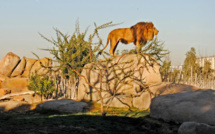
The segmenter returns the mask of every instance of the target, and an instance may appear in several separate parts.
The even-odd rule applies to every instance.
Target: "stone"
[[[2,81],[0,81],[0,90],[2,87]]]
[[[22,58],[18,65],[17,66],[12,73],[11,76],[12,77],[20,76],[24,71],[26,65],[26,61],[25,58]]]
[[[133,106],[139,109],[141,109],[145,110],[149,109],[151,103],[151,99],[153,98],[150,93],[151,92],[146,91],[144,92],[138,97],[134,97],[133,100]]]
[[[9,97],[8,98],[8,99],[18,101],[23,101],[29,103],[27,104],[40,103],[42,101],[44,101],[44,97],[41,101],[41,96],[37,94],[19,94],[21,95],[17,95]]]
[[[185,122],[179,127],[178,134],[215,134],[215,126],[211,126],[207,124],[194,122]]]
[[[168,82],[160,82],[162,83],[157,83],[152,85],[147,89],[140,94],[135,96],[133,99],[133,106],[139,109],[149,109],[151,104],[151,100],[155,97],[162,95],[178,93],[182,92],[186,92],[195,91],[199,89],[193,86],[181,84],[172,83]]]
[[[41,66],[41,64],[46,67],[51,67],[52,63],[52,62],[51,58],[47,57],[40,59],[36,61],[34,65],[33,65],[31,69],[30,74],[34,74],[36,70],[38,75],[42,75],[48,73],[49,69],[48,71],[48,68],[45,68]]]
[[[5,57],[0,61],[0,74],[7,76],[10,76],[12,72],[17,65],[20,59],[20,57],[11,52],[7,53]]]
[[[4,75],[0,74],[0,81],[2,82],[9,78],[10,77],[8,77]]]
[[[2,84],[2,88],[9,88],[11,91],[11,93],[15,93],[20,92],[28,91],[28,86],[27,88],[28,84],[28,78],[19,78],[15,77],[15,78],[6,79]]]
[[[12,91],[8,88],[0,88],[0,97],[4,96],[4,95],[12,93],[10,92]]]
[[[36,59],[26,58],[25,57],[26,62],[26,65],[24,71],[22,75],[22,77],[27,77],[28,78],[30,76],[30,72],[32,67],[35,63],[37,60]]]
[[[154,62],[152,67],[149,65],[144,58],[139,55],[133,54],[128,54],[130,55],[125,55],[121,57],[119,56],[114,57],[111,61],[107,61],[110,59],[105,59],[101,60],[102,64],[95,66],[95,64],[89,64],[85,65],[83,70],[81,74],[94,86],[100,90],[100,72],[98,68],[107,68],[107,70],[103,71],[101,75],[103,83],[102,84],[102,89],[101,93],[104,97],[104,101],[108,100],[112,95],[114,98],[111,105],[119,107],[132,106],[132,97],[138,95],[142,92],[144,86],[149,86],[161,82],[161,76],[159,71],[160,67],[158,63]],[[86,100],[99,101],[100,99],[96,90],[88,85],[85,80],[81,76],[78,88],[78,100]],[[119,103],[120,102],[118,98],[122,98],[119,96],[123,96],[123,102]],[[149,56],[145,56],[146,59],[149,59]],[[151,63],[153,62],[148,61]],[[116,65],[113,67],[111,66]]]
[[[47,101],[38,105],[38,106],[39,109],[52,110],[61,112],[66,113],[64,112],[69,113],[73,113],[84,112],[85,108],[89,107],[88,106],[88,104],[84,102],[82,102],[66,99],[63,99],[59,100],[53,100]]]
[[[19,107],[23,105],[24,103],[25,105],[25,103],[18,101],[7,101],[5,102],[1,102],[0,105],[0,111],[9,111]]]
[[[194,91],[198,90],[200,88],[198,88],[194,86],[182,84],[173,83],[169,82],[161,82],[163,83],[158,83],[151,86],[150,87],[150,92],[151,92],[153,96],[165,95],[167,94],[182,93]]]
[[[157,119],[162,119],[166,121],[171,121],[179,123],[194,121],[194,122],[205,123],[211,125],[215,125],[215,91],[210,89],[206,90],[199,90],[201,89],[194,91],[186,92],[171,94],[162,95],[155,97],[152,101],[150,108],[150,116]]]
[[[20,92],[7,94],[1,97],[0,96],[0,100],[6,99],[10,99],[17,96],[27,95],[29,95],[27,94],[32,95],[36,93],[33,91],[23,91],[25,92]],[[20,100],[24,100],[22,99],[17,99]],[[18,96],[18,98],[19,98],[19,97]]]

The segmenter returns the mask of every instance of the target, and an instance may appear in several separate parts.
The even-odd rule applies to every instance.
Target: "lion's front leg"
[[[112,57],[114,56],[113,50],[111,49],[110,48],[109,52]]]
[[[140,42],[138,40],[136,43],[136,47],[138,54],[140,52],[142,47],[141,46]]]

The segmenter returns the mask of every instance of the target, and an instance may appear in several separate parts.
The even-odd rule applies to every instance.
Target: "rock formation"
[[[166,121],[172,121],[180,123],[191,121],[202,123],[205,123],[211,125],[215,125],[215,91],[210,89],[206,90],[199,90],[188,92],[179,93],[163,95],[155,97],[152,101],[150,108],[151,113],[150,114],[151,117],[158,119],[162,119]]]
[[[30,73],[35,73],[36,70],[40,76],[47,73],[49,71],[45,68],[41,67],[41,64],[47,67],[49,67],[52,65],[52,61],[51,58],[47,57],[40,59],[24,58],[20,59],[20,57],[11,52],[9,52],[0,62],[0,81],[4,81],[8,76],[10,78],[15,77],[30,78],[28,77],[32,74]]]
[[[132,54],[128,55],[125,55],[122,57],[119,56],[112,59],[101,60],[100,64],[94,65],[96,64],[86,64],[81,74],[86,77],[89,82],[100,90],[105,104],[108,104],[113,107],[130,107],[134,105],[138,107],[137,105],[133,104],[136,98],[140,96],[146,92],[144,87],[148,87],[154,84],[161,82],[161,76],[159,71],[160,65],[156,62],[152,62],[148,56],[143,56]],[[89,100],[96,101],[100,102],[100,99],[96,90],[90,86],[86,83],[84,78],[80,78],[78,90],[78,100]],[[100,85],[100,72],[99,68],[106,69],[102,71],[102,85]],[[139,104],[143,104],[145,100],[141,98]],[[145,106],[141,108],[146,108]]]
[[[11,101],[13,101],[11,102],[5,102],[2,105],[10,104],[15,101],[20,101],[31,104],[32,103],[39,102],[41,101],[41,97],[37,95],[33,95],[34,93],[33,91],[29,91],[28,86],[27,88],[29,76],[36,71],[37,71],[39,75],[47,74],[48,70],[45,68],[41,68],[41,64],[48,67],[52,65],[52,63],[51,58],[43,58],[38,60],[38,59],[25,58],[20,59],[20,57],[16,55],[11,52],[9,52],[0,62],[0,101],[3,99],[7,99]],[[11,109],[6,107],[5,106],[6,109],[5,110]],[[22,104],[17,102],[16,104]]]

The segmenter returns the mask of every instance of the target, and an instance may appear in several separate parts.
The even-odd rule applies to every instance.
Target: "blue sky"
[[[23,56],[31,58],[37,58],[30,52],[35,52],[41,57],[51,56],[49,53],[38,49],[41,48],[50,48],[54,46],[46,41],[37,34],[40,33],[49,38],[56,38],[53,28],[57,28],[64,33],[72,34],[74,32],[76,20],[78,19],[80,24],[80,29],[84,32],[87,27],[90,26],[89,33],[93,30],[95,21],[99,25],[112,21],[114,23],[119,23],[123,22],[123,24],[113,27],[105,29],[99,32],[105,45],[108,34],[112,29],[129,27],[141,21],[152,21],[159,31],[158,38],[159,40],[164,42],[166,48],[171,52],[170,57],[172,64],[177,65],[183,64],[186,52],[192,47],[196,48],[197,55],[202,56],[210,56],[215,55],[214,47],[215,45],[215,0],[158,0],[107,0],[109,1],[101,0],[33,0],[0,0],[0,60],[10,51],[16,54],[22,58]],[[119,44],[117,50],[134,48],[133,44],[126,45],[122,44]],[[107,52],[110,48],[106,48]]]

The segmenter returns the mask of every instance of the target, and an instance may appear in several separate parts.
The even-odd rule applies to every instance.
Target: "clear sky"
[[[123,24],[103,30],[99,32],[105,45],[108,33],[112,30],[118,28],[124,28],[129,27],[141,21],[152,21],[159,31],[158,38],[159,40],[164,42],[166,48],[171,52],[170,57],[173,65],[178,65],[183,64],[186,52],[192,47],[196,48],[198,56],[210,56],[215,55],[215,0],[107,0],[29,0],[0,0],[0,60],[9,52],[13,52],[22,58],[24,56],[30,58],[37,58],[30,52],[34,52],[41,57],[51,56],[49,53],[38,49],[41,48],[49,48],[54,46],[45,40],[37,33],[41,33],[48,38],[56,38],[53,28],[57,28],[64,33],[73,34],[75,27],[76,20],[78,19],[80,24],[80,29],[84,32],[87,27],[90,26],[90,30],[93,30],[95,21],[99,25],[112,21],[114,23],[119,23],[123,22]],[[135,48],[133,44],[126,45],[122,44],[118,44],[118,50]],[[107,52],[110,48],[106,48]]]

